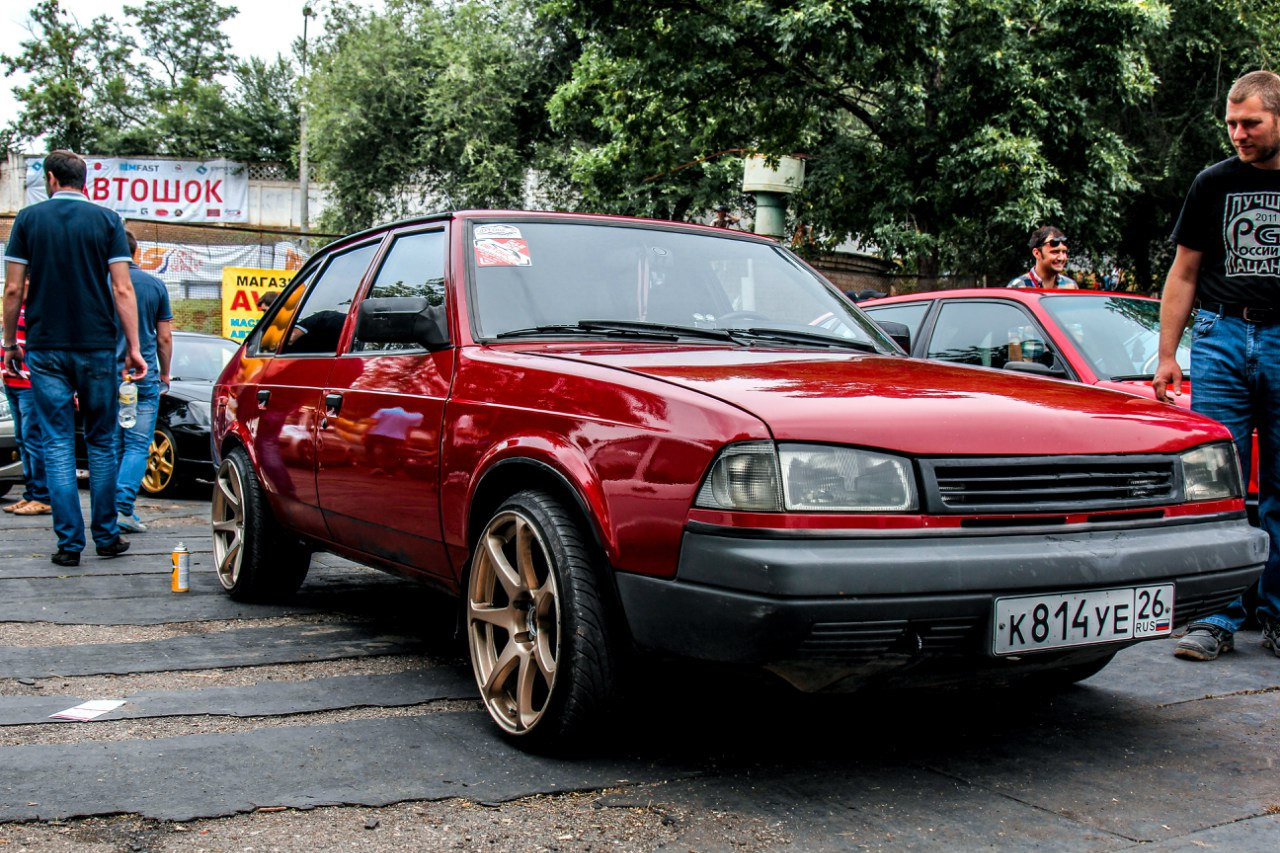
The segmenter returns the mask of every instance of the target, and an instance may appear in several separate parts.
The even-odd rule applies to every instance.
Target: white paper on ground
[[[78,721],[87,721],[113,710],[125,704],[126,700],[92,700],[49,716],[53,719],[60,719]]]

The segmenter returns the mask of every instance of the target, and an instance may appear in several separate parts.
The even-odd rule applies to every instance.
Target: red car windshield
[[[1040,303],[1063,330],[1070,336],[1097,376],[1114,380],[1151,378],[1156,368],[1158,357],[1160,302],[1116,295],[1108,297],[1045,296]],[[1190,331],[1184,333],[1177,352],[1177,360],[1185,376],[1189,378],[1190,362]]]
[[[473,319],[479,337],[493,338],[529,329],[571,333],[581,321],[650,324],[700,330],[764,329],[852,341],[886,352],[893,350],[876,327],[826,283],[782,248],[752,240],[709,234],[689,234],[660,228],[578,223],[513,221],[473,224],[471,242]]]

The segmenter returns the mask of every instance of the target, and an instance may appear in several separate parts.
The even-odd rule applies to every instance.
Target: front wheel
[[[211,506],[214,560],[219,581],[234,600],[261,601],[283,598],[295,592],[307,575],[311,552],[281,528],[272,515],[261,486],[247,453],[238,447],[228,453],[218,468]]]
[[[486,708],[503,733],[530,747],[564,747],[597,727],[607,712],[614,690],[618,657],[599,572],[580,522],[557,500],[544,492],[526,491],[514,495],[493,514],[478,539],[471,562],[465,615],[472,667]]]

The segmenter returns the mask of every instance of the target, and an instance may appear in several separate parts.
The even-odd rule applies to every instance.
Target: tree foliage
[[[327,33],[316,52],[308,92],[311,150],[319,177],[328,183],[335,202],[325,225],[342,230],[429,209],[461,206],[508,207],[521,205],[529,172],[543,161],[540,145],[548,133],[544,105],[554,86],[555,51],[546,32],[536,29],[531,12],[521,2],[436,4],[406,0],[389,0],[383,13],[372,13],[353,4],[330,10]]]
[[[133,69],[130,58],[134,42],[108,16],[101,16],[83,26],[55,0],[41,0],[30,12],[29,38],[22,42],[19,54],[0,56],[0,65],[7,76],[17,72],[28,75],[28,83],[14,87],[14,94],[24,108],[5,132],[11,143],[38,135],[45,135],[50,145],[86,152],[123,125],[129,124],[134,118],[135,99],[131,87]]]
[[[1136,105],[1156,84],[1146,52],[1169,22],[1164,5],[1132,0],[854,0],[834,4],[828,0],[645,0],[623,3],[552,0],[549,10],[572,22],[586,47],[571,82],[559,90],[551,109],[559,127],[576,132],[572,173],[588,206],[679,217],[733,197],[737,168],[713,168],[698,160],[718,152],[748,149],[770,155],[803,154],[809,167],[805,189],[792,202],[793,213],[824,235],[853,237],[925,273],[1017,268],[1026,233],[1038,223],[1053,221],[1091,245],[1115,240],[1124,195],[1136,189],[1134,154],[1097,104]]]
[[[224,156],[247,159],[290,160],[298,135],[296,76],[288,59],[236,61],[222,26],[237,12],[215,0],[152,0],[137,6],[124,5],[125,24],[103,15],[84,26],[55,0],[41,0],[30,12],[30,35],[17,55],[0,57],[0,65],[7,75],[19,72],[29,76],[29,83],[13,88],[22,110],[4,133],[9,148],[42,137],[48,146],[106,155]]]
[[[1144,287],[1160,283],[1173,257],[1169,237],[1192,179],[1201,169],[1233,154],[1223,124],[1226,94],[1234,80],[1247,71],[1265,67],[1276,70],[1280,56],[1280,1],[1262,0],[1181,0],[1171,6],[1171,23],[1165,35],[1151,46],[1149,56],[1160,85],[1130,109],[1112,111],[1114,125],[1135,153],[1137,190],[1126,194],[1120,201],[1123,211],[1120,238],[1111,250],[1125,267],[1133,269],[1136,278]]]

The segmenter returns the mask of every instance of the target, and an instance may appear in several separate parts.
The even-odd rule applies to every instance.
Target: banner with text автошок
[[[222,336],[234,341],[243,341],[255,327],[265,308],[262,304],[262,298],[266,293],[283,291],[297,270],[242,268],[227,267],[222,271]]]
[[[87,171],[84,193],[89,200],[115,211],[124,219],[184,223],[247,222],[249,172],[245,164],[221,159],[203,161],[85,156]],[[42,159],[28,158],[27,164],[25,203],[29,205],[46,199]]]

